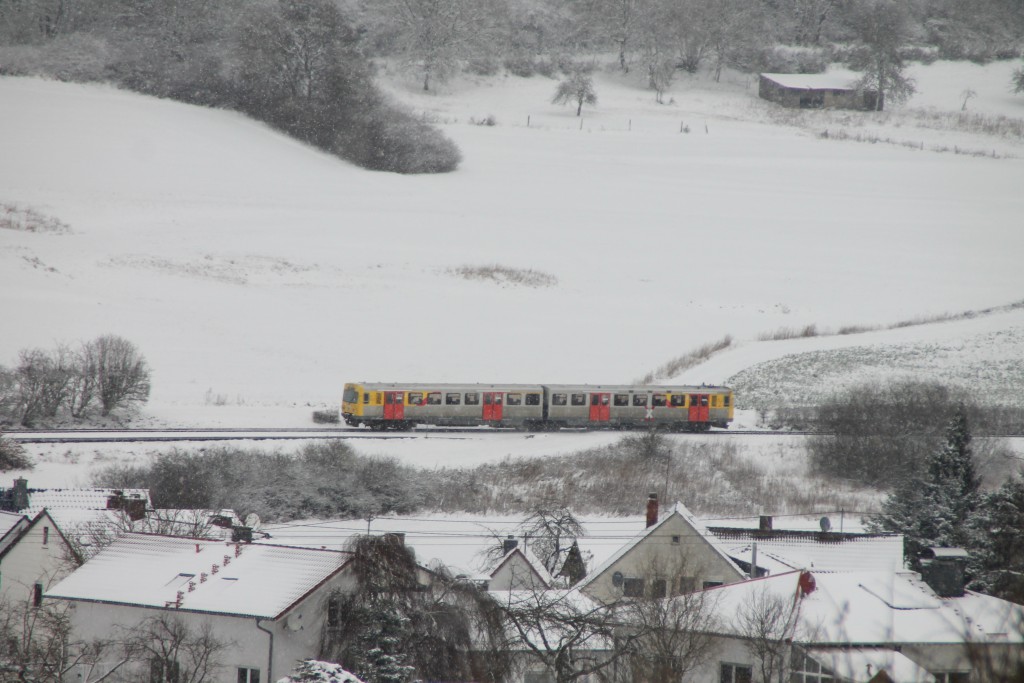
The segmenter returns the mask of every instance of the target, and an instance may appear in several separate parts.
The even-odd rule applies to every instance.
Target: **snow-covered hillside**
[[[1010,64],[981,67],[939,63],[916,70],[921,94],[903,110],[884,115],[791,115],[759,100],[750,77],[680,79],[662,106],[636,82],[605,73],[598,77],[599,104],[577,119],[571,109],[549,104],[555,81],[509,77],[454,83],[428,96],[394,78],[392,92],[435,119],[461,147],[465,161],[455,174],[410,177],[367,172],[315,151],[239,115],[147,98],[103,87],[0,78],[0,204],[33,209],[67,224],[67,232],[0,231],[0,363],[14,363],[18,350],[116,333],[136,342],[154,368],[150,414],[172,421],[217,423],[216,411],[243,404],[237,421],[256,425],[279,406],[298,406],[293,419],[305,420],[311,405],[333,404],[345,380],[627,382],[695,346],[729,333],[742,342],[779,327],[883,324],[906,318],[1006,304],[1022,297],[1024,143],[1019,139],[927,127],[918,105],[958,111],[958,93],[971,86],[970,112],[1024,117],[1024,98],[1006,94]],[[926,148],[821,139],[821,130],[868,129]],[[457,268],[494,266],[536,271],[526,284],[464,277]],[[714,362],[686,373],[685,380],[722,382],[743,368]],[[882,331],[865,341],[854,335],[800,341],[805,352],[833,344],[888,343]],[[995,151],[998,158],[929,151],[938,146]],[[999,318],[1019,344],[1021,315]],[[474,125],[490,115],[498,125]]]

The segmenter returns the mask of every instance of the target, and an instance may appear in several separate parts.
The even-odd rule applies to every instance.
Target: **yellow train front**
[[[465,384],[353,383],[345,385],[342,403],[342,416],[347,424],[375,429],[409,429],[417,425],[508,427],[535,430],[567,428],[602,429],[630,429],[653,428],[677,431],[706,431],[712,427],[727,428],[734,415],[733,393],[729,388],[717,386]]]

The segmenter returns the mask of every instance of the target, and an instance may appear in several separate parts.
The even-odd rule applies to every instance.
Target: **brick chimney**
[[[655,493],[650,493],[648,497],[646,509],[646,527],[649,528],[657,524],[659,516],[659,510],[658,495]]]
[[[926,584],[941,598],[961,597],[964,595],[966,563],[969,555],[963,548],[928,548],[921,552],[921,575]]]
[[[517,547],[518,542],[513,535],[508,535],[506,539],[503,540],[502,545],[502,550],[504,555],[506,555]]]
[[[28,492],[28,484],[27,479],[20,477],[13,481],[13,487],[11,493],[12,506],[15,511],[20,511],[28,507],[29,503]]]

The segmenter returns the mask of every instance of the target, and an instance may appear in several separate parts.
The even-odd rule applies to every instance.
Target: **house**
[[[990,679],[991,670],[979,671],[979,662],[1005,673],[1024,663],[1024,607],[989,596],[960,590],[950,594],[937,589],[913,572],[817,572],[795,571],[711,589],[716,616],[716,655],[693,680],[764,683],[757,644],[774,646],[780,654],[779,667],[785,666],[792,683],[957,683]],[[782,610],[773,612],[764,606],[777,606]]]
[[[328,598],[334,590],[354,587],[355,578],[348,569],[351,555],[343,551],[128,533],[120,536],[46,593],[45,603],[71,606],[71,627],[75,639],[111,638],[120,633],[146,633],[152,624],[176,623],[191,633],[199,634],[208,627],[225,648],[217,656],[220,666],[211,681],[218,683],[274,681],[291,671],[297,662],[317,656],[328,617]],[[180,662],[135,660],[121,668],[110,682],[147,680],[154,667],[178,667]]]
[[[540,590],[550,588],[554,581],[547,569],[535,554],[524,546],[520,547],[517,540],[512,536],[503,541],[504,555],[487,577],[488,590],[497,591]]]
[[[677,503],[668,514],[659,519],[659,504],[656,494],[650,494],[647,506],[646,528],[620,548],[575,586],[591,597],[608,604],[624,597],[662,597],[745,580],[745,573],[724,551],[710,531],[681,503]]]
[[[881,110],[878,93],[872,90],[864,91],[857,88],[855,84],[857,76],[850,74],[829,73],[825,74],[792,74],[762,73],[759,77],[759,97],[776,103],[788,108],[813,109],[822,109]]]
[[[16,535],[0,552],[0,602],[30,601],[38,607],[46,590],[71,572],[77,564],[74,545],[61,531],[57,522],[46,510],[42,510],[24,525],[19,525]]]

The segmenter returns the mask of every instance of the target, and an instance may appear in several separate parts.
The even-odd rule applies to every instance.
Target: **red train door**
[[[404,420],[404,392],[398,391],[384,391],[384,404],[383,411],[385,420]]]
[[[503,418],[503,393],[499,392],[483,392],[483,419],[486,421],[501,421]]]
[[[610,418],[610,393],[592,393],[590,396],[590,410],[589,419],[592,421],[608,421]]]
[[[689,394],[690,405],[688,418],[690,422],[707,422],[709,419],[709,394]]]

